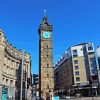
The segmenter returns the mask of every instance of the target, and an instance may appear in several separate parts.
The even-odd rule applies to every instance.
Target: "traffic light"
[[[30,83],[30,78],[27,78],[27,88],[29,88],[29,86],[31,82]]]
[[[34,85],[35,85],[39,83],[39,78],[38,74],[33,74],[33,79],[34,83],[33,81]]]

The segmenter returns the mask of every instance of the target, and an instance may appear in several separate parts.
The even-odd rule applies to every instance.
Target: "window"
[[[49,85],[47,85],[47,89],[49,89]]]
[[[11,73],[10,73],[13,77],[13,70],[15,69],[11,68]]]
[[[77,53],[77,49],[76,49],[74,50],[73,51],[73,57],[77,57],[78,56]]]
[[[92,63],[95,62],[95,58],[93,57],[91,58],[90,59],[91,64]]]
[[[73,49],[73,54],[76,54],[77,53],[77,49],[75,49],[74,51]]]
[[[27,88],[25,86],[25,82],[23,82],[23,88]]]
[[[49,67],[49,64],[47,64],[47,67]]]
[[[79,75],[79,71],[76,71],[75,74],[77,77]]]
[[[9,67],[10,66],[7,66],[7,70]]]
[[[5,78],[3,76],[3,82]]]
[[[80,81],[80,77],[76,77],[76,81]]]
[[[13,80],[10,80],[10,86],[12,86],[13,82]]]
[[[5,66],[6,66],[5,62],[4,65]]]
[[[91,69],[92,74],[94,74],[96,71],[93,69]]]
[[[83,50],[81,47],[81,52]]]
[[[93,58],[90,58],[90,62],[91,66],[92,69],[96,69],[97,66],[96,63],[95,57],[91,57]]]
[[[88,46],[88,50],[93,50],[93,47],[92,46]]]
[[[74,64],[78,64],[78,60],[74,60]]]
[[[20,67],[19,66],[19,63],[17,61],[16,63],[16,68]]]
[[[74,57],[78,57],[78,55],[76,54],[74,55],[72,56]]]
[[[67,74],[69,72],[68,68],[67,70]]]
[[[3,76],[2,80],[4,83],[5,78]]]
[[[18,87],[18,81],[15,81],[15,87]]]
[[[48,79],[49,75],[47,72],[47,77]]]
[[[75,66],[75,70],[79,69],[79,67],[77,66]]]
[[[81,85],[79,84],[81,83],[77,83],[77,86]]]
[[[8,79],[6,79],[6,84],[8,84]]]
[[[7,68],[6,73],[9,74],[9,66],[7,66]]]
[[[16,77],[18,77],[18,69],[16,69]]]

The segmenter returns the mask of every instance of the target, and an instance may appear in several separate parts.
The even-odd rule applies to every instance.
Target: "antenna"
[[[44,14],[45,18],[47,14],[46,12],[48,11],[44,9]]]

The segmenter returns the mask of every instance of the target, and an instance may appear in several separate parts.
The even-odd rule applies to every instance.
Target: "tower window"
[[[49,64],[47,64],[47,67],[49,67]]]
[[[47,74],[47,77],[49,77],[49,74]]]
[[[6,66],[5,62],[4,65],[5,66]]]
[[[47,85],[47,89],[49,89],[49,85]]]

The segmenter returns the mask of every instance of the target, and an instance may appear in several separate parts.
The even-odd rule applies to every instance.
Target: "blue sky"
[[[44,14],[43,11],[45,9],[47,10],[47,14],[49,22],[53,24],[53,46],[54,60],[54,64],[60,56],[61,55],[62,55],[67,48],[76,44],[78,44],[84,42],[93,42],[95,46],[95,50],[99,44],[100,46],[100,0],[0,0],[0,29],[4,30],[5,34],[5,35],[9,41],[11,43],[19,49],[23,49],[30,53],[31,54],[32,64],[32,73],[38,73],[38,69],[39,65],[38,55],[39,49],[38,50],[39,45],[38,40],[39,42],[38,29],[38,28]]]

